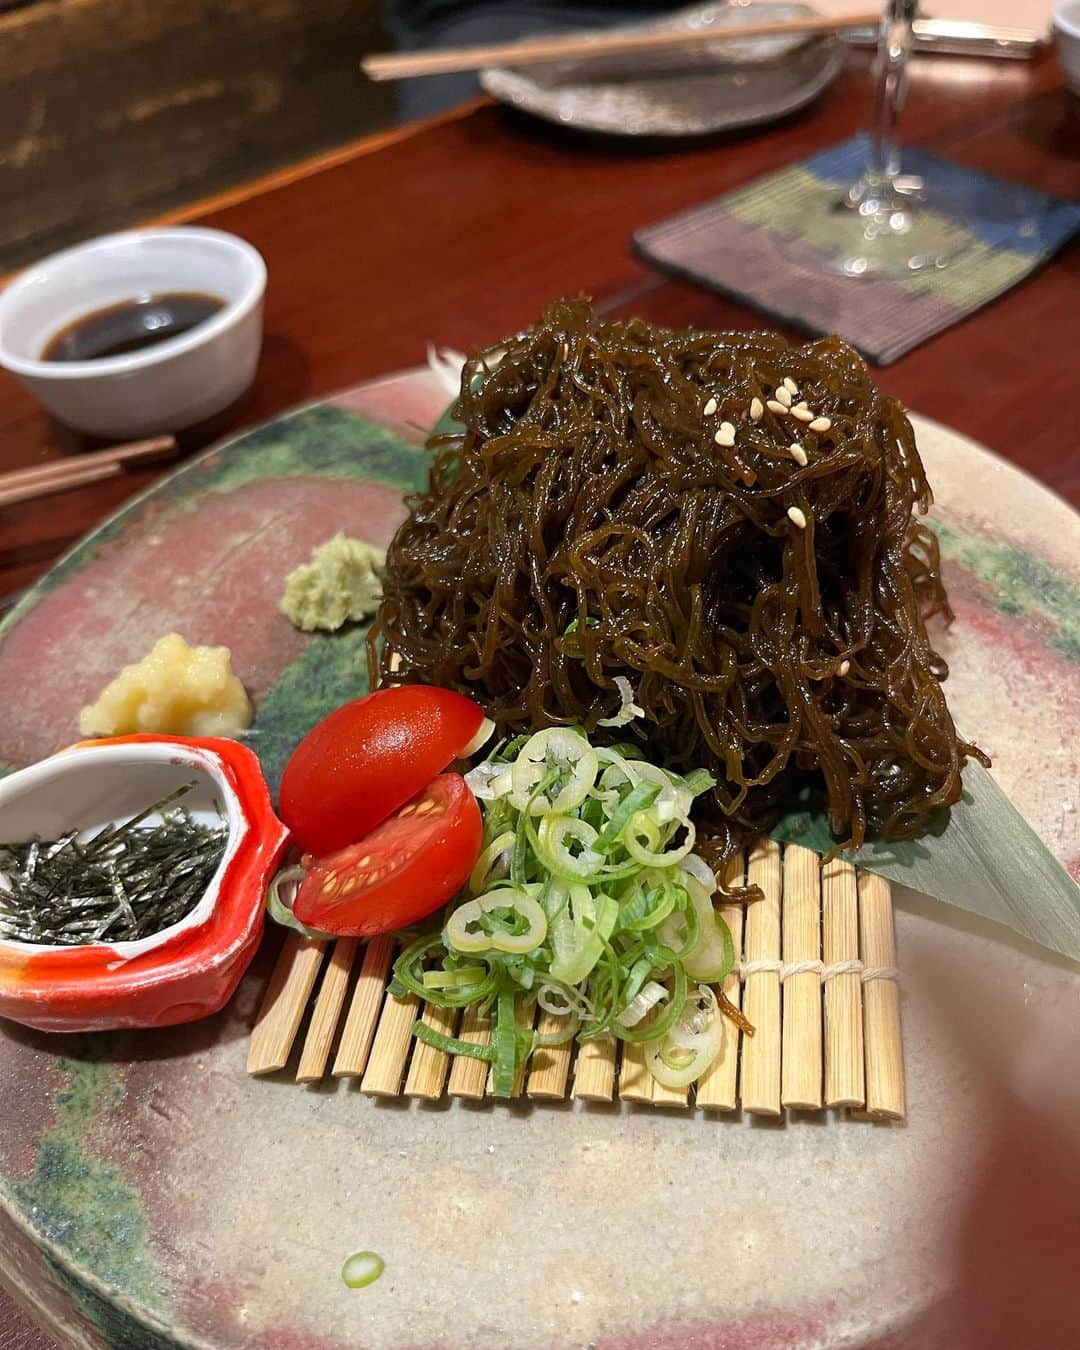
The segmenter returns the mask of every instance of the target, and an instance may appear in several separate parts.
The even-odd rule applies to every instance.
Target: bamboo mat
[[[838,860],[823,865],[821,857],[799,846],[762,841],[732,865],[731,881],[747,879],[761,887],[764,899],[746,906],[720,905],[740,957],[722,991],[755,1027],[754,1035],[744,1034],[727,1018],[720,1055],[690,1091],[663,1089],[648,1073],[641,1048],[606,1038],[537,1050],[517,1078],[515,1094],[538,1100],[624,1101],[661,1107],[780,1116],[786,1110],[809,1112],[848,1107],[858,1119],[904,1119],[905,1090],[891,893],[887,881]],[[449,1056],[412,1038],[411,1027],[418,1017],[442,1033],[481,1045],[490,1039],[490,1025],[472,1009],[445,1010],[386,993],[396,946],[392,937],[375,938],[362,948],[355,938],[326,943],[289,932],[252,1030],[247,1064],[251,1075],[294,1069],[297,1082],[316,1083],[326,1075],[358,1079],[361,1092],[372,1096],[483,1099],[490,1096],[490,1066],[483,1060]],[[527,1005],[518,1014],[541,1032],[554,1030],[558,1019]]]

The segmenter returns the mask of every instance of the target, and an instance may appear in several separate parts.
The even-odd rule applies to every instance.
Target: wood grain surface
[[[90,233],[101,232],[158,210],[385,124],[395,114],[395,91],[369,84],[358,69],[360,55],[384,45],[376,0],[53,0],[39,0],[0,14],[0,252],[0,266],[9,268]]]
[[[262,250],[269,266],[265,345],[255,386],[229,425],[247,426],[300,401],[421,360],[428,340],[467,349],[526,324],[556,294],[586,292],[610,311],[671,324],[748,328],[763,321],[749,308],[654,274],[628,255],[628,240],[634,228],[732,188],[855,132],[868,116],[868,65],[860,54],[830,92],[804,114],[760,130],[682,146],[614,143],[559,131],[486,104],[418,126],[412,134],[378,138],[230,198],[192,209],[186,218],[240,233]],[[1047,395],[1074,383],[1080,302],[1080,250],[1074,244],[1025,284],[879,373],[881,386],[921,412],[950,424],[1026,468],[1074,502],[1080,500],[1080,450],[1070,401]],[[905,128],[909,141],[1059,195],[1075,194],[1080,168],[1080,105],[1063,90],[1055,58],[1050,53],[1033,63],[928,57],[914,61]],[[0,595],[28,586],[75,539],[156,475],[150,471],[0,513]],[[0,470],[71,452],[75,441],[55,428],[26,393],[7,375],[0,377]]]

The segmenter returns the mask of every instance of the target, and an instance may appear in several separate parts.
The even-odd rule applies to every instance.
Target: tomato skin
[[[455,760],[481,727],[485,715],[476,703],[455,691],[420,685],[402,685],[383,689],[342,706],[315,726],[301,741],[287,763],[280,785],[279,812],[303,850],[318,855],[330,854],[356,841],[422,790],[425,785]]]
[[[307,926],[335,935],[369,937],[399,929],[433,912],[453,897],[466,882],[481,850],[483,826],[478,803],[460,774],[442,774],[358,843],[312,862],[293,902],[293,915]]]

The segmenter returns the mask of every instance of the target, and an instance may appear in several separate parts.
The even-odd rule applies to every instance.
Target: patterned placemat
[[[1080,203],[1066,202],[914,149],[904,149],[904,172],[923,178],[936,196],[932,213],[963,246],[943,269],[914,272],[900,280],[847,276],[824,269],[821,259],[836,252],[840,218],[834,208],[841,191],[858,177],[865,159],[866,138],[859,136],[735,191],[635,233],[634,250],[652,265],[742,300],[779,319],[814,334],[835,333],[856,346],[868,359],[886,365],[1020,283],[1080,230]]]

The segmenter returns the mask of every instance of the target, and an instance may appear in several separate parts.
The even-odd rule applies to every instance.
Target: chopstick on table
[[[679,31],[620,31],[578,33],[552,38],[534,38],[511,42],[457,48],[370,55],[361,60],[362,69],[373,80],[380,81],[459,72],[497,65],[528,66],[557,60],[695,48],[758,37],[832,33],[880,24],[880,10],[834,18],[818,16],[729,27],[721,27]]]
[[[14,504],[120,476],[127,469],[171,457],[177,452],[177,441],[171,436],[161,436],[89,453],[66,457],[33,467],[0,474],[0,507]]]

